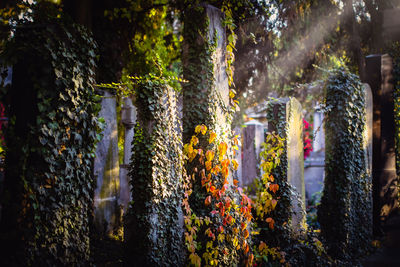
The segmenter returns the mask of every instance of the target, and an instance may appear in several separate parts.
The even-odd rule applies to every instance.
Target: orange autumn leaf
[[[238,186],[239,181],[235,179],[234,178],[233,182],[235,186]]]
[[[226,169],[229,165],[230,161],[229,159],[226,159],[221,162],[222,167],[226,167]]]
[[[265,248],[267,248],[266,242],[265,244],[263,241],[261,241],[258,248],[260,252]]]
[[[211,169],[212,165],[210,161],[206,161],[205,164],[206,170],[209,171]]]
[[[212,151],[208,150],[206,153],[206,156],[207,160],[211,162],[213,160],[215,153],[216,152]]]
[[[224,178],[228,177],[229,173],[229,169],[227,167],[223,167],[222,169],[222,173]]]
[[[207,206],[211,204],[211,196],[207,196],[209,197],[206,197],[205,201],[205,205]]]
[[[274,220],[270,217],[266,219],[267,224],[268,223],[270,228],[273,229],[274,229]]]
[[[271,184],[270,183],[269,188],[272,192],[276,193],[277,190],[278,192],[279,186],[278,184]]]
[[[209,142],[210,144],[215,140],[216,136],[217,136],[215,132],[211,132],[210,135]]]
[[[249,251],[249,246],[250,245],[246,244],[244,249],[244,253],[247,254]]]

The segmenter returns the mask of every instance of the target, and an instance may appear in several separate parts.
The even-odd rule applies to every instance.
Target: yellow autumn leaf
[[[201,125],[197,125],[195,128],[195,133],[200,133],[202,126]]]
[[[216,136],[217,136],[215,132],[211,132],[210,135],[209,142],[210,144],[215,140]]]
[[[221,142],[218,147],[219,153],[219,160],[221,161],[223,157],[226,153],[227,152],[227,148],[228,148],[226,143],[225,142]]]
[[[238,168],[238,164],[236,160],[232,159],[231,161],[233,165],[234,170],[237,170]]]
[[[208,150],[206,153],[207,162],[208,161],[212,162],[211,161],[213,160],[215,153],[214,151]]]
[[[194,146],[196,146],[197,145],[199,141],[197,137],[196,136],[192,136],[190,143]]]
[[[234,98],[235,96],[235,92],[234,94],[233,90],[230,90],[229,95],[230,98]]]

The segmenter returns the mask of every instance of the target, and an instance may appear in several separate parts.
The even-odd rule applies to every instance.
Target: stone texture
[[[372,173],[373,177],[373,203],[374,235],[381,234],[381,227],[383,223],[398,206],[397,193],[397,179],[395,167],[395,144],[394,135],[395,131],[394,124],[394,106],[392,94],[393,94],[392,74],[393,64],[390,55],[371,55],[366,57],[366,82],[370,85],[373,96],[373,150],[372,163],[373,169]]]
[[[293,214],[291,223],[292,229],[296,231],[301,229],[302,225],[305,221],[305,195],[304,172],[304,161],[303,138],[303,120],[301,104],[294,98],[283,98],[274,103],[273,112],[274,110],[274,121],[269,121],[269,131],[272,132],[277,130],[278,125],[284,125],[286,136],[281,136],[286,138],[287,166],[283,166],[287,169],[287,181],[293,188],[295,194],[291,197],[292,210]],[[283,104],[285,115],[283,123],[277,114],[282,107]]]
[[[94,213],[95,219],[95,225],[99,233],[105,233],[109,234],[113,231],[118,219],[116,214],[119,212],[117,202],[120,184],[119,179],[118,137],[117,126],[116,101],[115,97],[105,90],[101,105],[101,110],[99,114],[105,121],[105,126],[102,133],[103,137],[97,146],[96,155],[94,163],[94,174],[97,185],[95,191],[95,202],[94,200],[95,209]]]
[[[132,153],[132,143],[134,135],[134,125],[136,121],[136,108],[133,106],[132,101],[129,97],[123,97],[123,105],[121,111],[121,120],[124,126],[124,150],[123,165],[120,166],[120,187],[118,203],[123,207],[124,212],[126,212],[130,202],[131,198],[130,193],[130,189],[128,173],[128,168],[130,160]]]
[[[184,78],[190,82],[183,85],[183,124],[184,142],[188,141],[193,133],[196,125],[205,124],[215,130],[217,134],[226,133],[231,130],[230,125],[227,121],[227,113],[229,106],[229,91],[228,78],[226,72],[226,33],[222,22],[223,16],[222,12],[218,9],[210,5],[202,4],[188,11],[185,20],[183,54],[183,72]],[[206,75],[212,71],[212,77],[207,78],[200,75]],[[191,39],[194,31],[197,35],[193,42]],[[210,50],[204,54],[199,59],[199,53],[204,53],[205,50]],[[196,23],[193,23],[193,16],[198,17]],[[208,28],[201,28],[205,26],[206,24]],[[204,37],[203,33],[208,33]]]
[[[320,151],[324,151],[325,149],[325,134],[323,125],[323,121],[324,117],[322,112],[315,111],[314,116],[313,115],[314,123],[313,121],[314,129],[313,147],[313,151],[317,152]]]
[[[246,126],[242,131],[242,140],[243,144],[242,151],[242,166],[241,164],[242,176],[240,182],[242,187],[243,186],[251,185],[255,178],[260,177],[260,171],[259,167],[260,161],[261,144],[265,141],[264,134],[264,129],[263,124],[255,120],[252,120],[244,124]]]

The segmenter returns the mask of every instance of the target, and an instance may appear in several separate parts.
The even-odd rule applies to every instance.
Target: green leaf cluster
[[[58,11],[47,5],[42,9],[35,10],[34,22],[25,21],[18,24],[14,36],[7,44],[2,56],[8,64],[13,64],[13,83],[8,95],[11,99],[10,120],[6,140],[8,147],[6,153],[6,168],[2,220],[1,238],[2,248],[10,247],[10,251],[4,260],[11,266],[58,266],[62,265],[85,266],[90,265],[89,228],[93,204],[94,181],[92,175],[95,147],[100,138],[100,125],[97,119],[97,114],[100,108],[99,101],[94,89],[94,76],[96,45],[87,30],[58,15]],[[17,247],[9,246],[10,242]]]

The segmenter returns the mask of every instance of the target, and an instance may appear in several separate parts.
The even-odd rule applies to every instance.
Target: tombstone
[[[260,176],[260,170],[259,166],[260,162],[260,155],[262,144],[265,140],[264,135],[264,129],[263,124],[256,120],[252,120],[245,123],[245,127],[242,131],[242,145],[243,143],[242,152],[242,165],[240,165],[242,172],[242,176],[240,181],[242,186],[247,186],[253,183],[254,179]]]
[[[98,143],[95,155],[94,168],[94,175],[97,185],[95,191],[94,207],[95,205],[94,215],[95,225],[98,232],[109,235],[113,232],[115,227],[118,223],[118,204],[117,202],[120,188],[119,173],[118,139],[117,123],[116,102],[115,96],[105,90],[101,104],[101,109],[98,116],[104,118],[105,122],[105,126],[102,133],[102,140]]]
[[[323,112],[316,111],[314,114],[313,118],[314,120],[314,130],[313,151],[317,152],[320,151],[324,151],[325,147],[325,134],[323,124],[323,118],[324,120]]]
[[[183,77],[190,82],[183,84],[183,139],[185,144],[190,139],[194,131],[196,125],[205,124],[213,129],[219,135],[230,132],[230,125],[227,121],[229,105],[229,92],[228,77],[226,73],[226,34],[222,19],[223,15],[220,10],[210,5],[202,4],[189,9],[186,13],[184,25],[183,66]],[[193,21],[193,17],[198,18]]]
[[[393,85],[392,76],[393,63],[391,57],[387,54],[383,55],[371,55],[366,57],[366,82],[370,85],[373,97],[373,153],[372,157],[373,195],[373,211],[374,235],[379,235],[381,232],[381,226],[391,214],[395,211],[398,206],[397,190],[397,179],[395,163],[395,140],[394,136],[395,132],[394,121]]]
[[[322,191],[323,185],[324,176],[325,158],[325,135],[323,123],[324,117],[323,112],[315,111],[313,115],[314,126],[313,139],[313,150],[310,155],[305,161],[304,172],[304,176],[306,192],[306,196],[307,200],[311,200],[314,194]]]
[[[125,249],[127,265],[140,266],[183,266],[184,256],[183,223],[182,199],[183,157],[179,116],[176,93],[173,88],[164,84],[150,83],[145,86],[139,86],[136,102],[137,106],[137,121],[134,139],[135,144],[132,148],[131,166],[129,175],[132,185],[132,203],[125,218],[124,239],[126,243]]]
[[[286,138],[285,144],[286,146],[286,160],[282,161],[281,164],[286,164],[286,166],[280,166],[286,170],[287,176],[282,178],[287,179],[288,183],[293,187],[294,193],[291,198],[291,205],[292,211],[291,226],[293,230],[297,231],[302,229],[302,226],[305,222],[305,195],[304,172],[303,128],[302,106],[295,98],[282,98],[269,104],[272,105],[272,119],[268,122],[270,132],[275,131],[282,137]]]
[[[128,172],[129,163],[131,158],[132,152],[132,143],[134,135],[134,127],[136,120],[136,108],[133,106],[131,98],[127,97],[123,97],[123,105],[121,111],[121,121],[124,126],[124,150],[123,163],[120,167],[120,187],[118,203],[123,207],[124,212],[126,212],[130,202],[131,198],[129,181]]]
[[[364,86],[365,102],[366,123],[366,127],[364,141],[364,145],[365,157],[367,169],[367,173],[371,180],[370,182],[372,183],[372,178],[373,146],[373,99],[372,92],[370,87],[366,82],[362,85]]]

